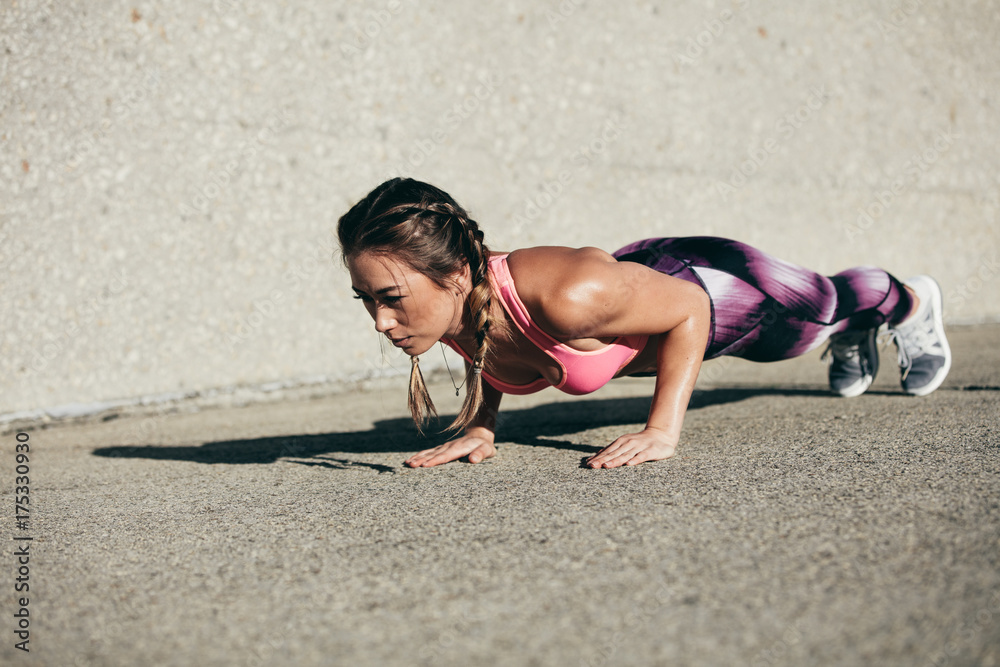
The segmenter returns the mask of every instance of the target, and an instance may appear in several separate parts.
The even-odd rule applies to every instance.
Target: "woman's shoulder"
[[[575,322],[593,309],[595,299],[600,302],[605,300],[598,296],[605,291],[609,276],[602,269],[617,262],[610,253],[595,247],[574,248],[559,246],[539,246],[512,251],[507,257],[508,268],[518,296],[533,318],[548,326],[549,332],[558,335],[576,328]]]
[[[564,276],[575,269],[596,262],[608,263],[617,261],[611,254],[599,248],[593,247],[585,247],[575,248],[563,246],[536,246],[514,250],[507,254],[507,262],[512,274],[516,278],[515,273],[550,274],[557,276]]]

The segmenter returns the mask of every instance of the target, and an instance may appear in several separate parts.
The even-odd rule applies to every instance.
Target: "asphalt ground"
[[[768,366],[723,359],[706,365],[690,408],[679,453],[673,459],[626,469],[589,471],[580,464],[588,454],[645,421],[652,379],[622,379],[585,398],[550,391],[505,399],[497,458],[412,471],[401,464],[410,453],[440,441],[419,439],[405,414],[405,389],[390,381],[381,389],[225,409],[107,414],[80,422],[29,428],[30,520],[25,529],[15,527],[15,432],[3,433],[0,470],[8,536],[3,549],[0,663],[22,665],[1000,665],[1000,325],[950,329],[955,362],[947,384],[926,399],[900,392],[892,349],[883,352],[881,375],[870,393],[852,400],[829,395],[818,353]],[[19,566],[13,552],[29,544],[28,593],[15,593]],[[27,597],[29,653],[16,649],[21,597]],[[430,389],[446,413],[458,409],[450,384]]]

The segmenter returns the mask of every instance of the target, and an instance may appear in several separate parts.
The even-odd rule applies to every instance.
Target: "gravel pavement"
[[[868,395],[850,400],[828,395],[819,353],[769,366],[722,359],[706,365],[685,424],[683,445],[674,459],[626,469],[594,471],[580,466],[584,457],[645,420],[652,379],[622,379],[585,398],[547,392],[505,399],[498,457],[476,466],[460,463],[418,471],[401,466],[408,453],[437,442],[418,439],[405,414],[405,388],[389,381],[380,391],[348,393],[222,409],[124,413],[28,430],[30,450],[30,521],[25,531],[14,527],[15,432],[4,432],[1,468],[9,537],[4,550],[0,664],[29,665],[1000,665],[1000,325],[951,328],[955,365],[946,385],[926,399],[901,394],[892,349],[884,351],[882,375]],[[17,549],[29,544],[29,593],[15,593]],[[28,596],[29,654],[16,649],[20,596]],[[458,408],[450,385],[430,387],[446,414]]]

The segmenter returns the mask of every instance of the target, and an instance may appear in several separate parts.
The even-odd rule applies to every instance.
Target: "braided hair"
[[[379,185],[341,217],[338,224],[338,235],[344,263],[361,252],[377,252],[401,261],[428,278],[444,290],[453,285],[452,276],[468,264],[473,286],[465,304],[476,337],[476,347],[467,383],[467,392],[461,411],[448,429],[463,429],[474,421],[483,404],[482,373],[493,337],[506,331],[505,322],[493,316],[493,291],[487,276],[489,252],[478,224],[450,195],[432,185],[411,179],[393,178]],[[437,414],[419,368],[419,358],[413,355],[408,396],[409,409],[419,431],[430,414]]]

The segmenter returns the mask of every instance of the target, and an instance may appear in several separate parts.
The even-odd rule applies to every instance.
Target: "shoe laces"
[[[933,354],[938,343],[937,335],[934,326],[933,314],[929,308],[926,314],[913,322],[890,328],[884,333],[886,344],[890,340],[896,344],[899,367],[904,371],[901,378],[905,380],[912,366],[913,359],[920,357],[926,354]]]
[[[910,342],[906,334],[901,332],[899,329],[890,327],[879,335],[877,341],[879,345],[887,345],[891,342],[896,344],[897,350],[897,362],[902,372],[901,376],[901,380],[905,380],[912,366],[912,356],[910,350],[915,348],[914,344]]]
[[[831,336],[827,347],[821,355],[821,360],[825,360],[832,355],[831,363],[835,360],[843,362],[852,362],[856,360],[867,370],[869,365],[867,357],[860,354],[860,346],[867,338],[870,333],[866,330],[844,332]]]
[[[928,306],[924,314],[912,321],[894,327],[890,326],[886,333],[888,338],[896,342],[900,367],[904,369],[903,379],[905,379],[913,360],[926,354],[940,354],[940,343],[935,326],[934,313],[932,308]]]

